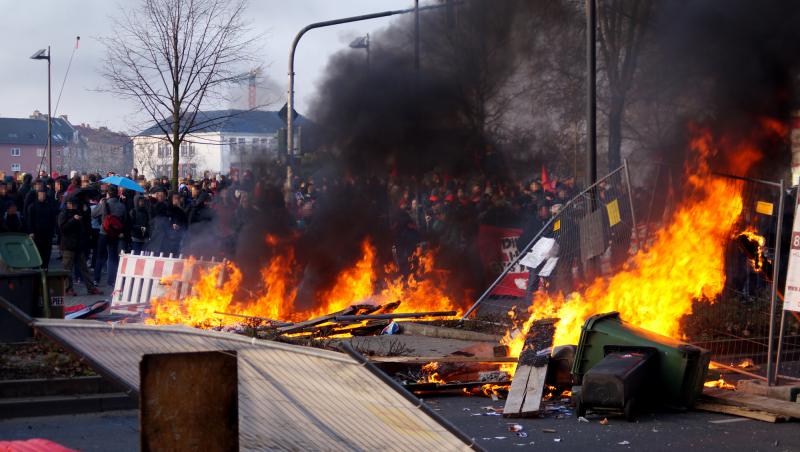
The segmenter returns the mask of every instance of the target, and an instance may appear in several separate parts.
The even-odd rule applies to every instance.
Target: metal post
[[[587,28],[586,36],[587,75],[587,165],[586,187],[588,187],[594,184],[597,180],[596,143],[597,121],[596,123],[596,0],[586,0]]]
[[[369,33],[367,33],[366,38],[366,58],[367,70],[369,73],[370,65],[370,40]]]
[[[53,172],[52,149],[52,122],[51,99],[51,55],[50,46],[48,46],[48,54],[47,58],[48,72],[48,130],[47,147],[47,151],[49,158],[49,172],[48,176],[52,177]]]
[[[414,40],[415,44],[414,49],[414,70],[418,73],[420,69],[420,33],[419,10],[419,0],[415,0],[414,5],[415,23]]]
[[[639,239],[634,208],[632,193],[632,186],[630,181],[629,168],[628,164],[627,159],[623,159],[624,174],[625,182],[627,186],[631,217],[631,219],[633,230],[633,236],[635,237],[637,246],[637,250],[641,248],[639,244]],[[630,243],[629,248],[630,250]]]
[[[774,381],[777,373],[773,366],[773,356],[774,350],[773,346],[774,340],[775,315],[777,306],[777,289],[780,264],[780,255],[782,227],[784,204],[784,182],[781,178],[776,232],[774,264],[773,271],[770,304],[769,330],[767,358],[767,379],[768,385],[774,385]]]
[[[446,7],[448,5],[429,5],[431,6],[417,7],[400,10],[395,10],[369,14],[313,23],[306,26],[298,32],[292,42],[288,58],[288,77],[287,100],[287,154],[291,165],[294,154],[294,140],[293,125],[294,99],[295,95],[294,90],[294,58],[299,41],[305,33],[313,29],[353,22],[385,17],[419,11]]]
[[[785,326],[786,311],[782,304],[778,341],[776,349],[775,370],[772,381],[769,382],[770,385],[777,383],[780,372],[781,356]],[[800,188],[798,188],[795,201],[795,210],[800,204]],[[782,203],[779,206],[780,215],[779,213],[779,226],[783,221]],[[776,260],[777,262],[777,257],[780,253],[780,249],[779,246],[776,250]],[[783,189],[781,192],[781,201],[783,198]],[[795,211],[795,216],[798,214]],[[794,226],[792,226],[792,227],[794,231]]]

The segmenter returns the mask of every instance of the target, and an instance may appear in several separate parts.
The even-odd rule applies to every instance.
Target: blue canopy
[[[114,175],[115,176],[110,176],[100,180],[100,182],[115,185],[127,189],[143,193],[146,191],[134,181],[128,178],[120,176]]]

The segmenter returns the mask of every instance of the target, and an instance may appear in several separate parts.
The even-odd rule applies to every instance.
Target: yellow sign
[[[770,216],[773,215],[773,204],[768,202],[761,201],[757,201],[756,210],[757,212],[761,214]]]
[[[558,219],[554,222],[553,231],[555,232],[559,230],[560,228],[561,223],[560,219]]]
[[[613,227],[615,225],[621,222],[620,210],[619,209],[618,201],[615,199],[610,202],[606,206],[608,213],[609,224]]]

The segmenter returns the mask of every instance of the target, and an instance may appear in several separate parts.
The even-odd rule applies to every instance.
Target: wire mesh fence
[[[513,306],[524,308],[531,304],[535,292],[571,294],[600,277],[608,277],[617,273],[631,256],[651,246],[670,219],[681,193],[680,169],[654,163],[626,163],[560,207],[555,215],[544,221],[538,233],[526,239],[524,232],[516,244],[516,257],[466,315],[503,315]],[[785,268],[787,256],[776,259],[776,249],[788,251],[787,239],[778,229],[783,219],[782,199],[783,184],[724,175],[713,175],[725,183],[732,196],[738,193],[742,196],[742,213],[727,233],[730,238],[725,245],[725,283],[723,291],[713,300],[696,300],[691,312],[680,321],[685,340],[713,351],[714,361],[766,377],[778,353],[769,354],[777,345],[781,302],[773,312],[772,302],[784,283],[776,268]],[[800,323],[794,315],[787,313],[780,353],[781,374],[800,377]],[[524,295],[507,296],[510,290],[525,288]],[[547,249],[537,249],[542,239],[550,239]],[[752,237],[763,237],[763,243],[756,247]],[[753,234],[746,240],[740,237],[745,230]],[[525,255],[538,253],[539,257],[535,259]],[[632,186],[629,173],[637,178]]]
[[[464,316],[504,313],[512,306],[526,306],[531,303],[532,292],[545,291],[549,293],[570,293],[598,277],[612,274],[620,268],[627,259],[631,250],[632,231],[636,229],[627,168],[625,164],[564,204],[554,206],[555,215],[541,221],[542,227],[527,240],[524,233],[516,241],[516,257]],[[542,238],[549,239],[548,243],[553,246],[539,262],[525,262],[521,260]],[[524,295],[513,297],[506,294],[524,289]]]

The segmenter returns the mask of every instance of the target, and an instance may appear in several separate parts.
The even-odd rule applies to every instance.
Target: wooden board
[[[472,331],[410,322],[398,322],[400,328],[401,334],[423,336],[439,338],[464,340],[490,342],[499,343],[501,336],[494,335]]]
[[[786,417],[763,411],[734,406],[711,402],[705,402],[701,401],[695,403],[694,408],[698,410],[717,413],[726,414],[753,419],[773,423],[788,420]]]
[[[160,450],[183,451],[205,450],[224,451],[237,451],[239,447],[238,400],[238,376],[236,352],[199,352],[143,355],[140,365],[140,438],[142,451]]]
[[[741,407],[753,410],[759,410],[790,418],[796,418],[800,419],[800,403],[791,402],[777,399],[715,388],[704,388],[703,395],[706,399],[716,403]]]
[[[525,343],[522,350],[505,406],[503,415],[509,417],[530,415],[538,413],[545,384],[545,379],[547,372],[548,356],[539,356],[539,352],[551,348],[555,331],[555,319],[536,320],[531,326],[526,336]]]
[[[409,364],[434,362],[445,363],[505,363],[517,361],[517,358],[509,357],[470,356],[458,356],[454,355],[452,356],[368,356],[367,358],[372,362],[395,363],[405,363]]]
[[[314,318],[293,324],[289,326],[278,328],[278,332],[285,334],[300,332],[310,327],[332,320],[337,316],[351,314],[356,311],[356,308],[351,306],[341,311]]]

